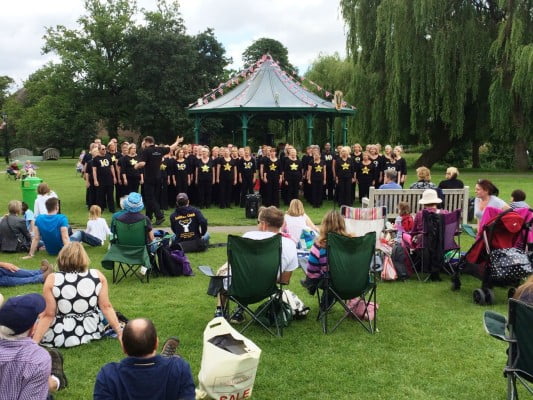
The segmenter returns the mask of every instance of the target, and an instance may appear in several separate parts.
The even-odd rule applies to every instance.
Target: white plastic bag
[[[196,395],[196,399],[214,399],[219,400],[242,399],[251,397],[257,369],[261,352],[261,349],[250,340],[237,331],[223,317],[217,317],[210,321],[204,330],[203,351],[200,371],[198,376],[199,384]],[[225,348],[219,347],[222,341],[231,342],[235,342]]]

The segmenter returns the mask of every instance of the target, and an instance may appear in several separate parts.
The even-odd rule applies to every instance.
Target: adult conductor
[[[146,136],[143,140],[141,145],[142,149],[140,156],[140,161],[135,165],[135,169],[139,169],[144,168],[144,201],[146,208],[146,214],[150,220],[155,215],[156,220],[154,225],[159,225],[163,222],[165,218],[163,213],[160,209],[159,202],[159,193],[161,189],[161,172],[160,168],[162,161],[164,155],[170,152],[174,152],[183,139],[182,137],[178,136],[173,144],[168,147],[155,146],[155,142],[153,136]]]

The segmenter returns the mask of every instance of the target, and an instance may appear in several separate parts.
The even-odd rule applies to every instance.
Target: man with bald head
[[[102,367],[97,376],[94,391],[94,399],[114,399],[119,400],[142,399],[175,399],[184,400],[195,399],[195,387],[189,364],[180,357],[174,354],[179,343],[177,339],[173,338],[168,339],[163,346],[161,354],[156,354],[159,342],[155,327],[149,319],[132,319],[126,325],[123,330],[121,343],[122,351],[128,356],[118,363],[114,362]]]

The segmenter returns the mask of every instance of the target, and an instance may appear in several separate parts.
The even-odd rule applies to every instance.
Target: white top
[[[50,198],[58,198],[57,194],[52,191],[45,195],[42,195],[38,194],[34,204],[34,215],[35,219],[38,215],[42,214],[47,215],[48,213],[45,205],[46,201]]]
[[[308,227],[306,222],[308,218],[306,214],[299,216],[292,216],[285,214],[284,218],[285,224],[285,228],[290,237],[295,243],[299,242],[302,230]]]
[[[503,200],[491,194],[488,202],[486,206],[488,207],[488,206],[502,209],[503,207],[507,205],[507,203]],[[476,197],[474,203],[474,216],[479,220],[481,220],[483,213],[484,210],[480,210],[479,205],[481,199]]]
[[[100,239],[102,243],[105,242],[106,238],[111,232],[109,228],[105,219],[100,217],[94,220],[88,220],[87,225],[86,232]]]
[[[282,237],[282,256],[281,266],[282,272],[288,272],[293,271],[298,268],[298,261],[297,254],[296,245],[290,238]],[[261,240],[269,238],[277,234],[269,231],[268,231],[252,231],[244,233],[242,237],[251,239],[256,240]]]

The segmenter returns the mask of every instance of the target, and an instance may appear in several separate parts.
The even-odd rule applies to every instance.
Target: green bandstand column
[[[194,139],[196,144],[200,143],[199,142],[199,134],[201,123],[201,117],[197,115],[195,115],[194,126]]]
[[[306,120],[308,133],[308,137],[307,144],[310,145],[312,144],[313,140],[313,114],[307,114],[306,116]]]
[[[241,114],[242,132],[242,145],[244,148],[247,144],[247,134],[248,124],[250,119],[247,113],[243,113]]]
[[[346,146],[347,142],[347,119],[346,115],[343,115],[342,118],[342,127],[343,141],[343,145]]]

